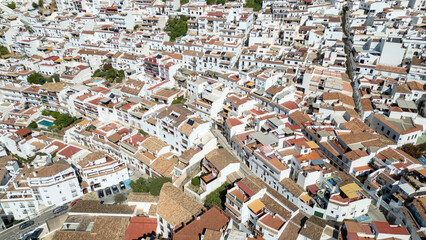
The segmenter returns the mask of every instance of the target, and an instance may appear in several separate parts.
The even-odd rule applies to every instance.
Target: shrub
[[[35,129],[39,128],[38,127],[38,124],[34,121],[32,121],[28,126],[28,128]]]
[[[11,3],[7,4],[7,8],[8,7],[11,9],[15,9],[16,8],[16,4],[13,0]]]
[[[139,129],[139,133],[143,135],[144,136],[150,135],[148,133],[141,129]]]
[[[175,41],[178,38],[186,34],[188,29],[187,24],[187,17],[183,15],[182,15],[178,18],[169,19],[167,25],[167,26],[165,29],[165,31],[169,32],[170,38],[171,41]]]
[[[115,195],[114,198],[115,203],[121,204],[122,203],[126,200],[126,196],[122,193]]]
[[[140,178],[135,181],[131,181],[129,185],[131,185],[130,186],[134,192],[148,192],[154,196],[158,196],[164,183],[173,181],[170,179],[172,178],[162,177],[160,178],[150,178],[148,179]]]
[[[8,48],[4,46],[0,46],[0,55],[4,55],[9,54],[9,52]]]
[[[195,177],[191,180],[191,184],[198,187],[200,184],[200,178],[201,177],[197,176]]]
[[[149,191],[152,195],[157,196],[159,196],[161,189],[164,183],[171,182],[172,182],[171,178],[163,177],[161,178],[154,178],[151,182],[150,186],[149,187]]]
[[[230,187],[231,185],[225,182],[224,184],[208,195],[207,196],[204,205],[209,208],[215,205],[219,208],[222,209],[224,209],[224,204],[226,200],[226,197],[227,191]]]
[[[420,158],[422,156],[422,152],[420,147],[412,144],[406,144],[401,147],[401,150],[405,152],[411,156],[415,158]]]
[[[184,99],[184,96],[180,96],[171,102],[173,103],[171,104],[181,104],[182,102],[182,104],[186,102],[186,99]]]

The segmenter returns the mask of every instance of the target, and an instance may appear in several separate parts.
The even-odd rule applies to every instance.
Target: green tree
[[[96,70],[95,71],[92,76],[93,77],[103,77],[110,82],[114,82],[121,83],[123,80],[125,76],[124,70],[120,70],[118,71],[115,69],[114,69],[110,63],[105,63],[102,67]]]
[[[137,192],[149,192],[149,188],[147,180],[143,178],[140,178],[135,181],[131,181],[129,184],[132,189],[132,191]]]
[[[51,76],[46,79],[46,82],[60,82],[60,79],[58,74],[55,74]]]
[[[219,208],[222,209],[224,209],[224,204],[226,200],[226,197],[227,191],[230,187],[231,185],[225,182],[224,184],[208,195],[207,194],[206,199],[204,205],[209,208],[215,205]]]
[[[41,9],[43,6],[43,0],[39,0],[38,3],[38,5]]]
[[[54,121],[55,126],[60,130],[65,128],[69,126],[75,122],[76,121],[75,117],[73,117],[68,114],[60,114],[58,118]]]
[[[135,30],[133,31],[137,31],[140,27],[140,25],[136,24],[133,29]]]
[[[35,129],[39,128],[38,127],[38,124],[34,121],[32,121],[28,126],[28,128]]]
[[[35,72],[28,76],[27,80],[29,83],[36,84],[43,84],[47,81],[46,80],[43,76],[42,74]]]
[[[142,129],[139,129],[139,133],[143,135],[144,136],[150,135]]]
[[[189,2],[189,0],[180,0],[180,4],[183,5]]]
[[[170,38],[171,41],[175,41],[178,38],[186,34],[188,29],[187,24],[187,17],[183,15],[180,15],[179,18],[173,18],[168,20],[167,26],[165,29],[165,31],[169,32]]]
[[[16,4],[13,0],[11,3],[7,4],[7,8],[8,7],[11,9],[15,9],[16,8]]]
[[[50,116],[50,112],[52,111],[47,110],[43,110],[41,114],[45,116]]]
[[[200,184],[200,178],[201,177],[197,176],[195,177],[191,180],[191,184],[195,186],[199,186]]]
[[[54,117],[56,119],[60,117],[61,115],[61,113],[56,111],[51,111],[49,112],[50,116]]]
[[[8,48],[4,46],[0,46],[0,55],[4,55],[9,54],[9,52]]]
[[[37,3],[33,2],[32,1],[32,6],[34,9],[38,9],[39,7],[39,5]]]
[[[411,144],[406,144],[401,147],[401,150],[405,152],[411,156],[415,158],[420,158],[422,155],[421,147],[420,146],[416,146],[410,143]]]
[[[184,95],[180,96],[174,100],[173,99],[172,104],[182,104],[186,102],[186,98],[185,100],[183,96]]]
[[[249,8],[253,8],[254,11],[258,11],[262,9],[262,0],[247,0],[246,3],[245,7]]]

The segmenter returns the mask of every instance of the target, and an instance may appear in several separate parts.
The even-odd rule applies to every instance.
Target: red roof
[[[238,187],[241,189],[250,197],[256,194],[254,193],[256,192],[254,192],[241,181],[237,182]]]
[[[387,222],[384,222],[374,221],[374,224],[378,232],[379,233],[397,235],[409,235],[408,231],[403,227],[389,226],[391,225]]]
[[[281,105],[287,109],[290,110],[299,109],[298,105],[293,101],[288,101],[281,104]]]
[[[319,189],[317,185],[314,184],[312,185],[307,186],[308,190],[313,194],[316,194]]]
[[[80,65],[76,67],[79,68],[81,70],[83,70],[89,68],[88,66]]]
[[[31,130],[27,128],[22,128],[18,130],[15,132],[15,133],[20,136],[23,137],[27,135],[32,133],[32,130]]]
[[[144,236],[147,236],[151,234],[155,235],[155,233],[157,226],[157,220],[156,218],[144,217],[132,217],[130,220],[128,227],[126,231],[124,240],[134,240],[139,239]]]
[[[54,61],[60,58],[57,56],[50,56],[50,57],[43,59],[46,61]]]
[[[238,125],[243,124],[241,121],[235,118],[231,118],[229,119],[228,120],[228,121],[231,127],[237,126]]]
[[[67,147],[58,153],[58,154],[63,156],[68,159],[68,158],[72,157],[72,156],[80,151],[81,151],[81,149],[77,147],[73,146],[69,146]]]
[[[195,239],[199,239],[199,236],[203,233],[205,229],[209,229],[213,230],[218,231],[224,227],[228,223],[229,219],[222,211],[215,207],[213,207],[200,216],[199,219],[195,220],[176,232],[173,237],[173,239],[178,240]]]

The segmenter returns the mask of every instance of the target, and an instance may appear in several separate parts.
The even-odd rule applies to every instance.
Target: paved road
[[[51,207],[46,209],[43,213],[36,217],[31,219],[31,220],[35,222],[35,224],[23,230],[19,229],[19,224],[13,226],[1,232],[0,233],[0,239],[9,240],[17,240],[21,238],[22,238],[22,234],[28,231],[33,230],[46,223],[47,221],[48,220],[53,218],[62,214],[65,214],[69,209],[58,214],[53,214],[53,209],[56,207]]]
[[[236,154],[228,143],[226,139],[220,131],[216,129],[212,129],[212,133],[216,136],[219,143],[222,146],[233,155],[238,159],[240,160],[241,164],[241,171],[247,176],[251,175],[255,177],[257,177],[256,176],[243,161],[240,157]]]

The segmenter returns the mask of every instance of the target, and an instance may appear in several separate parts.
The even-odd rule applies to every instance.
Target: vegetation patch
[[[37,73],[33,73],[28,76],[27,81],[32,84],[38,84],[42,85],[47,82],[59,82],[60,80],[58,75],[56,74],[48,77],[44,77],[42,74],[35,72]]]
[[[143,135],[144,136],[150,135],[148,133],[141,129],[139,129],[139,133]]]
[[[172,104],[183,104],[187,101],[186,100],[183,95],[181,96],[180,96],[174,100],[173,99]]]
[[[77,121],[76,117],[72,117],[71,115],[67,114],[63,114],[59,112],[55,111],[43,110],[41,115],[50,116],[54,118],[55,118],[54,125],[50,126],[49,129],[51,129],[51,130],[55,128],[59,130],[61,130],[73,124]]]
[[[165,29],[166,32],[169,32],[170,37],[170,41],[174,41],[173,42],[178,38],[185,35],[186,34],[188,29],[187,24],[187,16],[181,15],[177,18],[168,19],[167,26]]]
[[[131,181],[129,185],[131,185],[130,186],[134,192],[148,192],[153,195],[155,196],[159,196],[162,187],[164,183],[171,182],[173,182],[171,178],[164,177],[158,178],[152,178],[152,177],[147,179],[141,178],[140,178],[135,181]]]
[[[225,205],[226,199],[227,190],[232,186],[228,183],[226,182],[214,191],[208,195],[207,196],[204,205],[209,208],[213,206],[214,205],[219,208],[223,210]]]
[[[96,70],[92,76],[93,77],[100,77],[104,78],[108,81],[112,83],[112,82],[121,83],[123,80],[125,76],[124,71],[122,70],[117,70],[112,67],[112,64],[108,63],[105,63],[102,67]]]
[[[422,149],[426,148],[424,147],[426,146],[418,146],[411,144],[406,144],[401,147],[401,150],[405,152],[416,159],[421,157],[422,155]]]
[[[247,0],[245,6],[247,8],[253,8],[253,11],[258,11],[262,9],[262,0]]]
[[[7,47],[6,47],[2,45],[0,47],[0,54],[1,56],[6,55],[10,53]]]
[[[38,128],[38,124],[34,121],[32,121],[28,126],[28,128],[33,129],[37,129]]]
[[[16,8],[16,4],[13,0],[11,3],[7,4],[7,8],[8,7],[11,9],[15,9]]]

